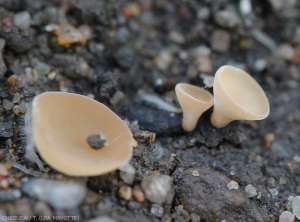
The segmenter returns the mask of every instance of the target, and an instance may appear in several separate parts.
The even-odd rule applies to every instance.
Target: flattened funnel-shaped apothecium
[[[248,74],[242,70],[228,65],[226,65],[219,68],[216,73],[214,80],[214,84],[213,88],[214,92],[214,108],[213,113],[211,117],[211,121],[212,125],[218,128],[224,127],[230,122],[234,120],[260,120],[266,118],[269,114],[270,109],[268,100],[264,92],[258,83]]]
[[[213,105],[213,96],[207,91],[199,87],[184,83],[180,83],[176,85],[175,90],[177,97],[182,109],[183,113],[183,115],[182,126],[184,130],[189,132],[193,130],[196,126],[198,120],[202,114],[204,112],[208,109]]]
[[[104,105],[88,97],[76,94],[59,92],[46,92],[35,97],[32,106],[32,117],[33,139],[38,150],[43,159],[53,168],[65,174],[73,176],[91,176],[100,175],[112,171],[129,162],[132,156],[133,135],[127,126],[117,115]],[[98,150],[92,149],[86,141],[89,136],[101,132],[105,134],[108,145]]]

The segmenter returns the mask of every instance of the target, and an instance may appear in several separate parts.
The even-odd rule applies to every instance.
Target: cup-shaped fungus
[[[226,65],[219,68],[216,73],[214,83],[213,89],[214,93],[214,107],[213,112],[211,117],[211,121],[212,125],[218,128],[224,127],[230,122],[234,120],[260,120],[266,118],[269,114],[270,109],[268,100],[264,92],[258,83],[248,74],[242,70],[228,65]]]
[[[183,115],[182,126],[184,130],[189,132],[193,130],[196,126],[198,120],[202,114],[204,112],[208,109],[213,105],[213,96],[207,91],[199,87],[184,83],[180,83],[176,85],[175,90],[177,97],[182,109],[183,113]]]
[[[130,130],[125,123],[117,115],[104,105],[94,100],[84,96],[76,94],[60,92],[47,92],[39,95],[34,98],[32,106],[32,120],[33,138],[36,146],[42,158],[52,167],[62,173],[73,176],[94,176],[103,174],[114,170],[130,161],[132,154],[133,137]],[[87,141],[88,136],[96,134],[105,135],[106,142],[104,147],[100,149],[93,149]]]

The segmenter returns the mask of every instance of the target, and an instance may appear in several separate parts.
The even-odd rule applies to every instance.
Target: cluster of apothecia
[[[204,89],[189,84],[181,83],[176,85],[175,89],[178,100],[182,108],[183,114],[182,126],[184,130],[190,132],[195,128],[199,118],[204,112],[214,105],[211,121],[212,125],[218,128],[224,127],[233,120],[260,120],[265,118],[269,115],[270,109],[268,100],[264,92],[258,83],[248,74],[242,70],[226,64],[218,69],[215,75],[213,89],[214,96]]]

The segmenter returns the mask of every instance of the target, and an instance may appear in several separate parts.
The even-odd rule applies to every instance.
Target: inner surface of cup
[[[186,94],[200,101],[207,103],[211,102],[213,99],[212,95],[208,92],[203,89],[199,88],[199,87],[187,84],[180,84],[180,89]]]
[[[228,66],[224,66],[220,71],[219,78],[222,87],[226,94],[242,109],[249,113],[256,115],[267,115],[269,112],[269,103],[267,98],[264,92],[257,82],[247,73],[239,69],[232,67]]]

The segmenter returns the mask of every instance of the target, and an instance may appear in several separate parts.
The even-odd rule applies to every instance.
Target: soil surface
[[[300,73],[300,5],[298,1],[260,0],[220,0],[216,1],[208,0],[138,0],[134,1],[60,0],[47,1],[17,0],[0,0],[0,185],[0,221],[14,221],[69,220],[109,222],[130,221],[177,221],[223,221],[278,221],[283,211],[288,211],[300,219],[300,152],[300,91],[299,87]],[[90,97],[104,104],[127,122],[137,143],[133,150],[133,156],[129,164],[111,173],[94,177],[70,177],[54,170],[40,157],[31,140],[30,126],[31,100],[37,95],[46,91],[72,92]],[[258,82],[267,95],[270,105],[270,115],[262,121],[234,121],[219,130],[210,124],[211,108],[202,115],[194,131],[187,133],[181,128],[182,114],[174,89],[176,84],[182,82],[202,87],[213,93],[212,81],[215,73],[221,65],[231,65],[245,70]]]

